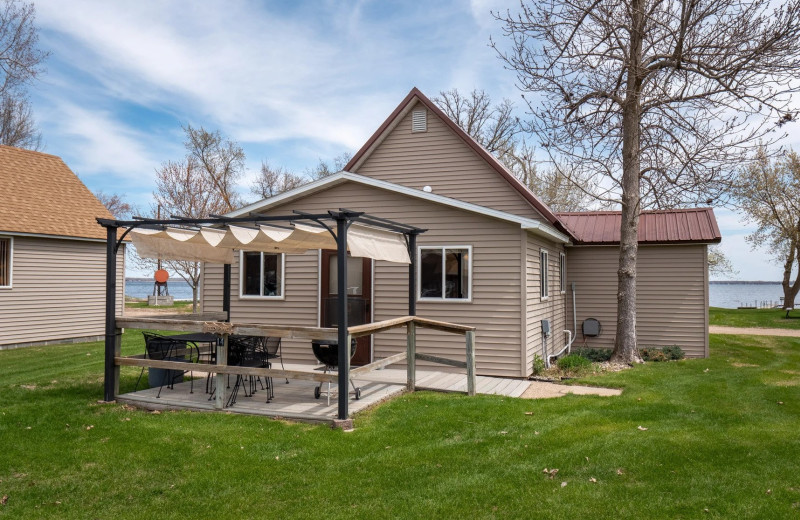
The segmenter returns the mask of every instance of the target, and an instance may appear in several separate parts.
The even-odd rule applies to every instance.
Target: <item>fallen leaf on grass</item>
[[[531,411],[527,411],[529,412],[525,412],[525,415],[531,415],[535,414]]]
[[[766,492],[767,495],[771,495],[772,494],[772,490],[770,489],[769,488]]]
[[[549,479],[553,480],[555,476],[559,471],[559,469],[555,468],[548,470],[548,468],[544,468],[543,473],[547,474],[549,478]]]
[[[642,427],[641,425],[637,427],[638,430],[642,431],[646,431],[649,429],[646,427]]]
[[[709,372],[710,369],[706,368],[703,372],[705,373]]]
[[[86,427],[86,429],[87,431],[93,429],[94,427],[94,425],[90,425]]]
[[[589,480],[590,482],[595,483],[597,482],[596,478],[592,477]]]
[[[781,401],[778,401],[777,403],[778,405],[782,405],[785,403]]]
[[[622,475],[624,474],[624,470],[622,468],[618,468],[616,471],[617,475]]]
[[[505,435],[509,432],[505,431],[500,431],[499,433],[502,435]]]
[[[155,415],[161,414],[162,413],[158,410],[153,410],[151,413]]]
[[[565,481],[561,483],[561,486],[562,488],[567,486],[567,482]]]
[[[1,499],[0,497],[0,505],[6,505],[8,501],[8,495],[3,495]]]

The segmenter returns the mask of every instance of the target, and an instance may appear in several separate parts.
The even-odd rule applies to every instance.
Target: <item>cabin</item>
[[[294,212],[314,214],[335,209],[360,211],[427,230],[418,236],[413,253],[417,264],[414,303],[419,314],[427,318],[476,327],[475,364],[479,375],[523,378],[531,373],[536,355],[548,360],[570,345],[613,346],[616,316],[616,237],[603,234],[620,215],[613,212],[555,213],[415,87],[354,156],[343,171],[232,212],[227,217],[283,215]],[[708,356],[708,322],[707,245],[721,240],[712,209],[649,213],[642,217],[638,323],[641,346],[679,345],[691,356]],[[224,265],[207,262],[203,265],[201,292],[204,313],[226,311],[234,322],[326,327],[335,325],[337,313],[337,255],[329,250],[312,250],[299,254],[241,250],[231,263],[229,305],[224,293]],[[350,255],[347,260],[347,312],[350,325],[379,322],[407,314],[409,271],[404,265]],[[406,350],[406,335],[399,330],[360,339],[352,365],[368,364]],[[417,351],[445,358],[463,357],[463,343],[451,335],[433,333],[417,340]],[[287,339],[283,342],[283,357],[290,363],[314,364],[309,341]],[[599,330],[583,332],[583,322],[591,317],[599,322]]]
[[[68,342],[95,341],[103,339],[105,314],[106,231],[96,224],[96,217],[111,218],[111,214],[58,156],[0,145],[0,185],[3,193],[0,205],[0,349]],[[120,308],[124,308],[124,254],[118,256],[117,300]]]

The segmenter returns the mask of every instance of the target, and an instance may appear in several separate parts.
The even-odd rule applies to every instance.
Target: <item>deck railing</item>
[[[220,318],[215,315],[205,315],[187,319],[180,317],[116,317],[117,330],[114,363],[116,387],[113,392],[115,397],[119,395],[119,366],[132,366],[191,371],[206,370],[215,374],[217,378],[215,408],[222,409],[226,400],[224,378],[226,374],[235,374],[337,383],[337,374],[268,368],[232,366],[227,364],[228,340],[229,335],[265,336],[292,339],[337,341],[337,328],[266,325],[215,321]],[[407,351],[399,353],[363,366],[350,369],[349,374],[351,380],[364,373],[407,360],[407,389],[414,392],[416,384],[416,359],[466,369],[467,385],[467,394],[475,395],[475,328],[412,316],[397,318],[348,328],[348,345],[352,339],[402,327],[407,329]],[[217,346],[216,364],[202,364],[150,359],[140,355],[122,357],[120,341],[122,328],[147,329],[189,332],[209,332],[217,334],[223,339],[222,344]],[[416,328],[426,328],[465,336],[466,362],[416,352]]]

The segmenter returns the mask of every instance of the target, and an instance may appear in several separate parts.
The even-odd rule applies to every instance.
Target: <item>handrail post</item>
[[[468,331],[465,333],[466,341],[466,360],[467,382],[467,392],[469,396],[474,396],[476,392],[475,357],[475,331]]]
[[[225,403],[225,374],[217,372],[216,376],[215,409],[222,410]],[[227,365],[228,359],[229,334],[223,334],[223,340],[222,345],[218,345],[217,347],[216,366]]]
[[[407,390],[411,392],[415,391],[416,367],[415,363],[416,359],[416,325],[413,321],[407,322]]]

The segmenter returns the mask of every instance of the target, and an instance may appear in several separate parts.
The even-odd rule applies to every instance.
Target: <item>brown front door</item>
[[[348,326],[354,326],[372,322],[371,304],[372,282],[372,269],[371,258],[348,257],[347,273],[348,287]],[[338,260],[336,251],[323,249],[321,257],[321,289],[320,293],[321,327],[337,327],[338,307],[337,295],[338,283]],[[371,345],[370,336],[357,338],[357,350],[351,361],[351,365],[363,365],[371,362]]]

